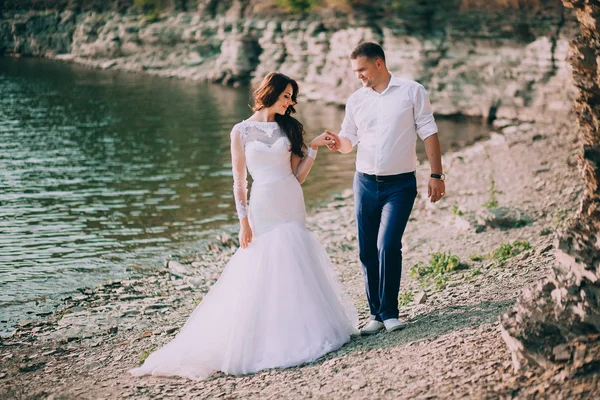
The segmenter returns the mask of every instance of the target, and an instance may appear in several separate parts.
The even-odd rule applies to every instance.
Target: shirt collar
[[[363,88],[365,93],[372,95],[383,95],[392,87],[397,87],[401,86],[401,82],[398,78],[391,74],[391,78],[389,82],[387,87],[380,93],[377,93],[376,91],[369,87],[365,87]]]

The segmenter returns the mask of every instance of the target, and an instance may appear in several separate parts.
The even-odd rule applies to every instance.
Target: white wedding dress
[[[328,255],[315,237],[305,226],[305,206],[301,187],[291,168],[290,142],[275,122],[257,122],[243,121],[235,126],[231,134],[231,144],[234,179],[234,191],[238,213],[241,218],[248,214],[254,237],[247,249],[240,248],[232,257],[218,280],[193,312],[179,333],[172,341],[149,356],[141,367],[130,370],[133,375],[181,376],[197,380],[205,378],[215,371],[238,375],[252,373],[268,368],[287,367],[312,361],[344,345],[357,330],[357,313],[349,297],[344,295]],[[253,179],[250,205],[246,204],[247,188],[246,167]]]

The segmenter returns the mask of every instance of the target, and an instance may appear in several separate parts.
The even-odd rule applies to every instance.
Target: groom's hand
[[[440,200],[445,194],[445,184],[442,180],[434,178],[430,178],[428,186],[428,196],[433,204],[434,203]]]
[[[324,133],[332,138],[333,140],[332,142],[327,144],[328,149],[331,151],[338,151],[340,148],[341,144],[340,137],[335,133],[327,129]]]

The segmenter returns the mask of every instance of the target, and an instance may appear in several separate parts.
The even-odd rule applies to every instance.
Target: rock
[[[517,133],[518,131],[519,133],[519,128],[516,126],[509,126],[507,127],[506,127],[502,130],[503,134],[508,135],[512,135]]]
[[[366,381],[362,380],[357,383],[352,385],[351,388],[352,390],[357,391],[367,386],[367,385]]]
[[[186,277],[185,280],[186,283],[194,287],[194,288],[198,288],[203,287],[206,283],[206,279],[202,277]]]
[[[167,267],[170,273],[178,277],[182,278],[186,276],[187,275],[191,275],[191,271],[186,267],[182,264],[174,260],[169,260],[167,264]]]
[[[167,304],[155,303],[153,304],[151,304],[144,307],[145,310],[157,310],[170,307],[171,306]]]
[[[423,291],[422,291],[415,297],[414,304],[418,305],[423,304],[427,301],[427,294]]]
[[[495,119],[492,124],[495,129],[502,129],[509,126],[513,124],[513,123],[511,120],[507,119]]]
[[[54,56],[54,59],[62,61],[72,61],[74,58],[75,57],[71,54],[59,54]]]
[[[479,211],[476,215],[475,220],[476,226],[480,226],[505,229],[518,228],[530,224],[532,221],[524,212],[516,208],[500,207],[499,208],[485,209]]]
[[[469,221],[469,219],[465,216],[460,216],[456,215],[454,219],[454,223],[457,228],[458,229],[462,230],[466,230],[470,229],[472,225]]]
[[[35,371],[40,369],[46,365],[46,362],[40,362],[36,363],[28,364],[23,364],[19,366],[19,372],[30,372]]]
[[[560,344],[562,345],[555,346],[553,349],[553,355],[555,360],[558,361],[566,361],[570,360],[571,356],[571,350],[569,345],[567,344]]]
[[[185,66],[192,67],[197,66],[203,63],[204,63],[204,59],[196,52],[193,52],[189,54],[188,59],[187,59],[183,62]]]
[[[110,60],[105,62],[100,65],[101,68],[107,70],[105,69],[109,69],[117,65],[117,61],[115,60]]]
[[[165,328],[164,332],[167,334],[171,334],[175,332],[181,328],[177,326],[171,326],[166,328]]]

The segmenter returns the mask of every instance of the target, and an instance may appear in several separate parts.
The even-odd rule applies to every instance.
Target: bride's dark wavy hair
[[[291,84],[293,90],[292,95],[292,100],[294,104],[289,106],[284,115],[276,114],[274,119],[288,138],[291,144],[291,149],[292,153],[303,157],[306,146],[303,139],[305,132],[302,124],[290,115],[296,112],[293,105],[297,104],[297,97],[299,90],[297,82],[285,75],[278,72],[272,72],[265,77],[259,86],[253,93],[254,107],[251,107],[254,112],[267,108],[275,104],[281,94],[286,88],[288,84]]]

